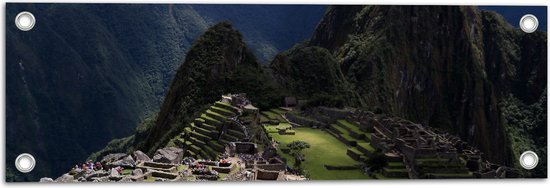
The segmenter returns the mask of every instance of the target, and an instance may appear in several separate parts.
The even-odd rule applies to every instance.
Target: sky
[[[514,26],[519,28],[519,22],[522,16],[526,14],[532,14],[537,18],[539,22],[539,26],[537,30],[543,31],[547,31],[547,6],[481,6],[478,8],[485,10],[490,10],[498,12],[506,18],[506,20]]]

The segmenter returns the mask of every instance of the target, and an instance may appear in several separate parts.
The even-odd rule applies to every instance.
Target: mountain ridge
[[[538,31],[529,35],[513,27],[495,12],[481,11],[475,7],[439,6],[365,6],[361,8],[355,7],[331,7],[319,25],[309,44],[329,49],[338,60],[346,77],[357,89],[369,109],[380,109],[387,113],[410,119],[416,122],[450,131],[481,149],[490,159],[499,163],[514,166],[519,155],[526,146],[512,148],[510,143],[518,139],[537,140],[539,136],[546,137],[545,133],[535,132],[519,135],[508,135],[519,126],[506,123],[517,120],[503,115],[507,113],[502,106],[509,103],[505,96],[511,95],[520,98],[515,105],[527,105],[538,102],[545,103],[546,85],[546,33]],[[544,129],[547,117],[537,117],[535,128]],[[521,118],[528,118],[533,111],[523,108],[525,114],[516,114]],[[546,156],[543,142],[538,143],[536,148],[542,148],[538,152]],[[341,17],[348,17],[347,20],[334,20]]]

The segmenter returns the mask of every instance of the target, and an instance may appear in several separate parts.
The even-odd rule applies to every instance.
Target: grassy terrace
[[[288,111],[279,108],[275,108],[270,110],[270,111],[274,112],[281,115],[287,112]]]
[[[211,117],[206,114],[201,114],[201,118],[203,119],[207,119],[212,121],[218,124],[219,125],[223,124],[219,121]]]
[[[222,108],[214,106],[211,106],[211,108],[217,110],[222,111],[229,114],[234,114],[232,111]]]
[[[347,146],[328,133],[319,129],[315,129],[303,127],[294,129],[296,133],[295,135],[282,135],[271,133],[270,135],[277,141],[284,145],[293,141],[301,140],[308,142],[312,147],[303,151],[306,159],[302,164],[302,167],[306,169],[309,174],[311,179],[318,180],[352,179],[370,179],[370,177],[366,175],[360,170],[327,170],[324,166],[325,164],[330,165],[343,165],[347,166],[357,164],[358,162],[349,157],[346,153],[347,151]],[[293,166],[294,162],[294,158],[287,154],[281,152],[282,156],[288,159],[289,165]]]
[[[288,129],[292,127],[289,123],[280,123],[277,125],[266,125],[265,127],[267,132],[270,133],[278,133],[279,130],[283,130]]]
[[[375,148],[370,145],[370,143],[357,143],[357,147],[363,148],[364,149],[371,153],[373,153],[377,150]]]
[[[230,108],[234,108],[233,107],[231,104],[223,102],[218,101],[214,103],[216,104]]]
[[[269,121],[269,120],[266,116],[262,115],[260,115],[260,121],[261,123],[265,123]]]
[[[336,133],[343,134],[349,134],[349,132],[345,129],[341,127],[336,124],[332,124],[330,125],[339,132]]]
[[[262,111],[261,113],[267,117],[269,119],[282,121],[280,122],[286,122],[286,121],[281,115],[271,111]]]
[[[223,115],[218,113],[211,110],[207,110],[207,114],[210,114],[217,117],[224,119],[226,119],[228,116]]]
[[[346,120],[337,120],[337,121],[340,125],[344,126],[350,130],[357,133],[361,133],[364,132],[360,130],[358,126],[354,123],[352,123]]]
[[[406,168],[404,163],[402,162],[388,162],[388,167],[391,168]]]

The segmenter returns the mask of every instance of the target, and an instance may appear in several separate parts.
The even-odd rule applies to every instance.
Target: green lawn
[[[287,135],[271,134],[272,137],[279,142],[285,145],[291,142],[300,140],[305,141],[311,145],[311,148],[304,150],[305,160],[301,165],[309,172],[311,180],[327,180],[350,179],[371,179],[360,170],[327,170],[324,166],[324,164],[335,165],[349,165],[358,164],[358,162],[346,155],[347,146],[328,133],[319,129],[315,129],[302,127],[300,128],[295,128],[296,134],[294,135]],[[287,158],[291,167],[295,160],[289,155],[281,152],[283,157]]]

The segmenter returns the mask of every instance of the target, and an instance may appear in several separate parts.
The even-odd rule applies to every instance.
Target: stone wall
[[[273,171],[261,170],[257,170],[256,173],[256,179],[259,180],[277,180],[279,176],[280,172],[278,171]]]
[[[255,143],[247,142],[231,142],[230,145],[230,147],[232,154],[237,154],[241,153],[246,154],[255,154],[257,150],[257,146]]]
[[[311,127],[324,127],[326,124],[323,123],[313,119],[308,118],[298,115],[292,113],[288,113],[284,115],[290,122],[304,126]]]

